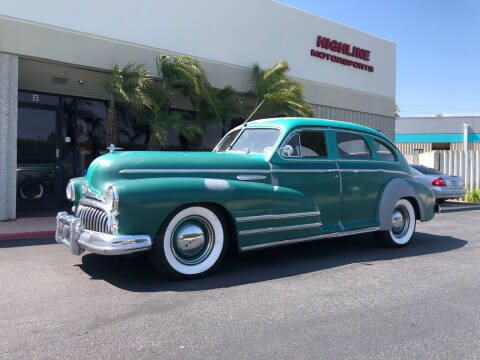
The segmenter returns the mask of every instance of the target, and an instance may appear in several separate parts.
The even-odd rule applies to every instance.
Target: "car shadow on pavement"
[[[0,249],[3,248],[17,247],[34,246],[47,245],[56,244],[56,242],[54,238],[27,238],[23,239],[0,240]]]
[[[77,265],[93,279],[104,280],[117,287],[128,291],[141,292],[174,291],[194,291],[234,286],[294,276],[356,263],[367,265],[375,265],[375,261],[380,261],[412,257],[451,251],[465,246],[468,242],[454,237],[423,233],[417,233],[415,241],[410,245],[403,248],[385,248],[371,235],[353,236],[329,239],[313,242],[249,252],[241,254],[228,254],[220,268],[212,275],[199,279],[184,281],[172,281],[156,273],[150,265],[146,256],[140,256],[133,258],[129,258],[118,256],[110,257],[93,254],[87,254],[82,257],[82,264]]]

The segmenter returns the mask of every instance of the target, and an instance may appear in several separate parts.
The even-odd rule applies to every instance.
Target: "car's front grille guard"
[[[103,208],[103,203],[97,200],[89,198],[84,198],[80,200],[78,208],[76,212],[76,216],[81,219],[83,225],[86,230],[90,230],[109,234],[113,234],[113,219],[111,214]]]

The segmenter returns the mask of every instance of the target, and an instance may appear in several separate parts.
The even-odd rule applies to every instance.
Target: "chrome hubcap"
[[[400,205],[395,208],[392,215],[392,235],[398,238],[402,238],[407,232],[409,228],[410,223],[410,219],[408,211],[404,206]]]
[[[183,254],[188,255],[194,255],[198,253],[203,247],[205,241],[205,237],[202,230],[199,226],[195,225],[187,225],[181,228],[176,238],[178,248]]]
[[[192,216],[184,219],[178,224],[172,234],[171,241],[171,249],[176,259],[180,262],[187,265],[195,265],[205,260],[212,250],[214,242],[214,232],[210,223],[204,218],[197,216]]]

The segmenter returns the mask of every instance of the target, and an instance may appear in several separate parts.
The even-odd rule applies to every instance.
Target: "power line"
[[[444,108],[454,109],[473,110],[480,110],[480,107],[457,107],[445,105],[439,106],[441,105],[408,105],[402,104],[404,105],[399,104],[398,105],[400,108],[405,107],[409,108],[410,107],[430,108],[441,108],[446,109]]]

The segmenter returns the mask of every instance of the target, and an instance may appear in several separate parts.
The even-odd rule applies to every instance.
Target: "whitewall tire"
[[[415,211],[411,202],[405,199],[399,199],[395,205],[392,214],[392,220],[391,229],[387,231],[381,231],[377,233],[377,236],[381,238],[388,246],[397,247],[401,247],[406,245],[413,239],[415,231],[416,221]]]
[[[228,234],[224,220],[220,212],[213,208],[201,206],[192,206],[182,209],[173,214],[165,221],[155,239],[150,255],[150,259],[155,268],[159,271],[167,274],[174,278],[190,278],[202,276],[214,270],[221,261],[228,246]]]

